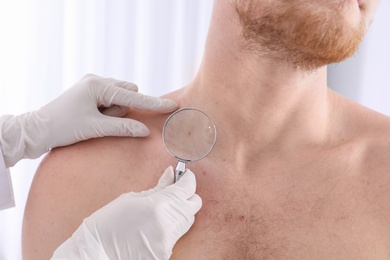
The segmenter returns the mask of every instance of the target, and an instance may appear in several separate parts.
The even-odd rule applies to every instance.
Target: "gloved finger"
[[[97,79],[96,83],[97,83],[103,87],[113,85],[132,91],[137,92],[138,90],[138,86],[135,84],[130,82],[119,80],[112,78],[105,78],[92,74],[87,74],[83,76],[83,77],[80,81]],[[91,84],[86,84],[89,85]]]
[[[99,120],[96,120],[95,124],[92,124],[93,129],[90,135],[84,133],[85,137],[90,138],[108,136],[135,137],[144,137],[149,135],[150,133],[149,129],[142,123],[133,119],[102,116]]]
[[[180,203],[176,203],[175,206],[178,207],[178,208],[180,212],[186,220],[190,220],[195,218],[195,214],[199,211],[202,206],[202,200],[199,195],[195,194],[187,200],[183,201],[180,201]]]
[[[173,167],[171,166],[169,166],[164,172],[160,178],[157,185],[153,188],[146,191],[138,192],[137,195],[140,196],[147,196],[153,193],[157,192],[174,183],[174,174]]]
[[[189,231],[192,226],[193,225],[195,221],[195,216],[193,215],[189,215],[191,216],[186,216],[186,221],[181,223],[182,227],[180,229],[180,237]]]
[[[114,106],[109,107],[107,108],[103,108],[99,109],[101,113],[108,116],[119,117],[123,117],[129,112],[129,108],[127,107],[114,105]]]
[[[164,99],[157,97],[149,96],[139,93],[132,91],[127,90],[114,85],[107,88],[105,92],[103,98],[99,99],[98,106],[104,106],[109,107],[113,105],[123,106],[128,107],[132,107],[145,110],[150,111],[165,113],[171,112],[177,109],[178,105],[174,102],[170,100]]]
[[[105,115],[119,117],[123,117],[129,112],[130,108],[125,106],[112,105],[112,106],[104,108],[99,108],[100,112]],[[123,88],[130,91],[136,92],[138,91],[138,87],[136,84],[128,82],[122,81],[115,81],[114,85],[118,87]]]
[[[134,92],[132,95],[124,96],[123,98],[124,102],[127,102],[132,105],[130,106],[139,109],[156,112],[163,113],[168,113],[174,111],[179,107],[177,103],[171,100],[153,96],[145,95],[141,93]]]
[[[137,92],[138,90],[138,86],[136,84],[124,81],[116,81],[113,85],[126,89],[130,91]]]
[[[173,194],[182,199],[188,200],[186,199],[188,199],[194,195],[196,190],[196,178],[194,174],[191,170],[187,169],[184,175],[175,183],[165,188],[164,191],[168,193]]]
[[[190,206],[191,204],[193,211],[194,209],[193,214],[195,214],[201,209],[202,205],[202,200],[200,196],[196,194],[195,194],[187,200],[190,204]]]

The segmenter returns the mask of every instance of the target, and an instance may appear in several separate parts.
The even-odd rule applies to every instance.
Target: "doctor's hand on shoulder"
[[[90,74],[85,76],[77,83],[59,97],[37,111],[30,112],[17,116],[7,115],[0,117],[0,147],[2,151],[6,167],[13,167],[21,158],[37,158],[46,152],[51,148],[68,145],[91,138],[106,136],[131,136],[136,137],[147,136],[149,132],[148,128],[140,122],[127,118],[120,118],[127,113],[129,108],[134,108],[163,113],[171,112],[177,109],[178,105],[172,101],[142,94],[137,92],[137,86],[134,84],[109,78],[103,78]]]
[[[22,158],[36,158],[47,152],[51,148],[68,145],[91,138],[106,136],[129,136],[136,137],[147,136],[149,132],[148,128],[140,122],[127,118],[120,118],[127,114],[129,107],[162,113],[168,113],[177,109],[178,105],[172,101],[137,93],[137,86],[131,83],[108,78],[103,78],[93,75],[86,75],[76,84],[56,99],[40,109],[17,116],[8,115],[0,117],[0,148],[3,154],[6,168],[16,164]],[[138,193],[130,193],[124,194],[86,218],[76,232],[55,251],[52,259],[169,259],[173,248],[178,239],[188,231],[194,222],[195,215],[201,207],[202,203],[200,197],[195,193],[196,187],[195,175],[189,170],[178,182],[174,183],[173,167],[169,167],[161,177],[156,187],[150,190]]]
[[[170,258],[174,246],[178,239],[188,231],[194,222],[196,214],[202,206],[202,202],[199,196],[195,194],[196,182],[194,173],[189,170],[174,184],[174,169],[170,166],[165,171],[155,188],[143,192],[123,194],[85,219],[82,224],[69,239],[64,242],[54,253],[52,260],[65,259],[92,259],[96,260],[119,259],[152,259],[165,260]]]

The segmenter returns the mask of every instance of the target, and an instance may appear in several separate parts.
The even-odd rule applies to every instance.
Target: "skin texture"
[[[171,259],[390,259],[390,253],[390,142],[390,119],[338,95],[327,88],[325,66],[317,59],[319,50],[307,46],[296,53],[289,52],[292,58],[282,58],[273,46],[262,41],[263,35],[246,36],[242,20],[247,2],[216,0],[202,64],[196,77],[188,86],[165,96],[178,102],[181,107],[189,106],[201,109],[213,119],[218,133],[216,146],[209,156],[189,166],[197,178],[197,192],[203,200],[203,207],[196,216],[195,224],[175,245]],[[167,165],[175,165],[175,161],[164,148],[161,136],[162,127],[168,115],[160,115],[132,110],[127,116],[141,121],[149,127],[151,134],[146,138],[100,138],[53,150],[42,162],[33,181],[26,208],[23,230],[23,254],[25,259],[48,259],[54,250],[75,231],[83,219],[124,192],[139,191],[153,187]],[[312,0],[308,10],[331,14],[332,3],[341,3],[332,15],[344,18],[340,21],[347,31],[367,26],[378,1],[366,1],[361,7],[354,1],[332,1]],[[288,7],[288,1],[249,1],[253,7],[262,6],[266,9],[273,2],[280,6],[280,15],[285,14],[283,7]],[[249,20],[262,24],[261,10],[253,13]],[[323,23],[334,20],[324,17]],[[300,44],[291,40],[291,46]],[[287,53],[288,46],[282,46]]]

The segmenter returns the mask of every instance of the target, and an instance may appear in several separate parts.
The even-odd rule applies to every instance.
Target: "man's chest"
[[[309,177],[305,180],[295,180],[291,177],[258,179],[254,178],[237,180],[235,184],[222,182],[218,184],[212,180],[206,184],[204,179],[198,174],[198,191],[203,200],[203,207],[196,217],[195,224],[191,229],[176,245],[171,259],[390,259],[390,223],[388,211],[385,207],[380,192],[373,183],[364,178],[353,176],[338,178],[330,177],[326,173],[316,172],[317,178]]]

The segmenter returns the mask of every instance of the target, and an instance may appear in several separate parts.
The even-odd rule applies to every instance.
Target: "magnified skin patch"
[[[212,149],[216,140],[216,130],[213,121],[202,111],[192,108],[184,108],[177,111],[168,118],[164,126],[163,133],[163,137],[164,143],[168,151],[172,155],[178,160],[184,162],[190,162],[198,160],[206,156]]]

